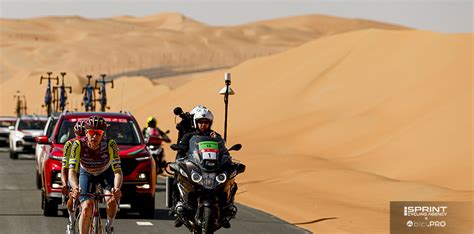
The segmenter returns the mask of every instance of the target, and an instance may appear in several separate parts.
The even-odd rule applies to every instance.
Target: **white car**
[[[44,159],[47,155],[51,148],[51,144],[44,144],[37,142],[35,150],[36,162],[36,184],[38,189],[41,189],[42,184],[41,179],[40,171],[42,170],[41,166]],[[59,116],[59,115],[54,114],[48,118],[46,125],[41,135],[43,136],[47,136],[49,140],[49,142],[51,142],[51,138],[57,123]]]
[[[0,117],[0,146],[8,146],[9,142],[9,127],[14,125],[16,121],[17,118],[15,117]]]
[[[17,159],[19,153],[34,153],[36,145],[35,137],[40,136],[43,132],[47,119],[47,117],[43,116],[31,116],[25,115],[18,118],[14,126],[9,127],[10,132],[9,135],[10,158]]]

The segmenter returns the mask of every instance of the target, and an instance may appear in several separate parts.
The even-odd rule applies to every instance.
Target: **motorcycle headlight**
[[[188,176],[184,170],[180,168],[179,171],[181,175],[187,178],[188,178]]]
[[[191,175],[191,178],[193,182],[197,183],[201,182],[202,178],[202,176],[198,173],[194,171],[193,171]]]
[[[225,173],[221,173],[223,174],[219,174],[216,178],[216,181],[219,183],[224,183],[226,181],[227,177]]]

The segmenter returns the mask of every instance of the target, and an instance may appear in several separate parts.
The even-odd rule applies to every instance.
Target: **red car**
[[[58,206],[61,202],[61,161],[63,154],[63,148],[66,141],[74,137],[73,127],[78,120],[87,118],[92,115],[99,115],[104,117],[109,126],[106,131],[106,137],[114,139],[117,143],[122,165],[123,179],[121,204],[130,204],[132,209],[137,210],[143,217],[150,218],[154,217],[155,201],[156,166],[153,158],[148,150],[139,126],[135,118],[129,113],[84,112],[65,112],[60,115],[50,142],[47,136],[43,136],[37,137],[37,142],[43,144],[51,144],[51,148],[46,154],[46,158],[42,159],[41,171],[42,189],[42,208],[45,216],[53,216],[57,214]]]

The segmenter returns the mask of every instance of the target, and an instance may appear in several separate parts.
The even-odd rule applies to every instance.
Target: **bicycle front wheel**
[[[92,222],[92,226],[91,224],[92,231],[89,233],[97,234],[101,234],[105,233],[105,230],[101,222],[101,220],[100,216],[94,216]]]

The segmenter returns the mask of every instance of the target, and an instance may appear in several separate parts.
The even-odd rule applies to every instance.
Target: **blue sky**
[[[267,19],[289,16],[309,14],[322,14],[353,18],[362,18],[403,25],[419,29],[423,29],[441,32],[455,33],[460,32],[473,32],[473,1],[459,0],[362,0],[244,0],[237,1],[233,0],[99,0],[95,1],[89,0],[0,0],[0,18],[26,18],[57,15],[77,15],[92,18],[102,18],[121,15],[142,16],[156,14],[162,12],[179,12],[192,18],[211,25],[232,25]]]

